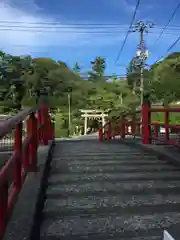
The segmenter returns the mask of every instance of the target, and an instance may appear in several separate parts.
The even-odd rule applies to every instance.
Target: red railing
[[[180,108],[155,108],[151,107],[149,103],[144,103],[142,106],[142,110],[131,113],[126,114],[119,117],[107,123],[104,127],[99,129],[99,139],[100,141],[104,140],[115,139],[119,138],[123,139],[127,137],[135,139],[138,136],[143,144],[160,143],[171,145],[180,146],[180,124],[170,124],[170,113],[180,113]],[[164,122],[162,123],[152,121],[152,113],[164,113]],[[164,128],[164,133],[160,133],[160,128]],[[171,133],[175,132],[175,134]]]
[[[48,141],[54,139],[54,131],[48,108],[46,105],[41,105],[40,109],[37,111],[33,109],[28,109],[24,110],[15,116],[10,119],[0,127],[0,140],[4,138],[7,134],[14,133],[14,150],[10,158],[6,160],[4,164],[0,169],[0,239],[2,239],[6,228],[7,223],[16,202],[17,197],[21,189],[25,179],[29,171],[37,171],[37,153],[38,145],[42,144],[44,145],[48,145]],[[23,137],[23,124],[24,125],[25,133]]]

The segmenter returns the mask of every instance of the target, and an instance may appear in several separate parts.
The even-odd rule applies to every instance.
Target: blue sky
[[[83,72],[90,70],[90,61],[97,56],[105,57],[107,63],[106,74],[125,74],[127,64],[135,54],[137,45],[139,41],[139,37],[138,33],[130,33],[125,46],[116,65],[114,64],[119,50],[125,37],[136,4],[136,0],[77,0],[75,1],[68,0],[0,0],[0,28],[1,34],[0,45],[3,50],[13,54],[30,54],[35,57],[49,57],[66,62],[72,67],[77,60]],[[148,63],[151,64],[160,57],[165,54],[169,46],[176,40],[179,35],[179,30],[174,28],[165,32],[158,42],[154,46],[154,43],[161,31],[162,26],[166,24],[172,13],[177,5],[179,0],[163,1],[165,0],[141,0],[141,2],[136,16],[136,20],[148,20],[153,21],[155,25],[151,32],[145,35],[145,39],[146,45],[150,52]],[[176,15],[171,22],[170,26],[171,28],[180,24],[180,8]],[[172,50],[179,51],[180,43]]]

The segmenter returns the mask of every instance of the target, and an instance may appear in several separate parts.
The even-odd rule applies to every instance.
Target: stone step
[[[164,161],[158,159],[157,157],[126,145],[121,144],[117,142],[111,144],[85,141],[59,143],[56,145],[51,166],[51,173],[49,179],[49,186],[46,193],[46,199],[43,213],[44,219],[41,229],[41,239],[48,240],[67,240],[71,239],[76,240],[86,239],[99,240],[162,240],[164,228],[169,232],[173,229],[177,234],[173,237],[180,236],[180,170]]]
[[[111,165],[111,166],[118,165],[123,165],[127,166],[132,165],[151,165],[164,165],[173,166],[168,164],[165,161],[154,159],[149,160],[149,159],[136,160],[132,159],[124,160],[120,160],[119,158],[111,160],[107,159],[91,159],[81,160],[75,159],[71,161],[63,160],[62,158],[58,160],[53,160],[52,164],[53,166],[57,166],[63,164],[68,164],[68,166],[82,165],[85,166],[99,166],[104,165],[102,166]]]
[[[172,212],[167,213],[140,215],[125,214],[127,215],[116,216],[117,214],[98,215],[84,216],[59,217],[51,219],[45,219],[42,226],[41,231],[41,236],[51,235],[58,236],[81,236],[81,235],[90,237],[92,235],[105,234],[103,235],[112,234],[118,234],[125,238],[131,237],[135,237],[143,235],[149,236],[153,230],[161,236],[163,229],[176,228],[179,230],[180,218],[180,213]]]
[[[177,167],[168,165],[138,165],[138,166],[134,164],[134,165],[125,166],[121,165],[115,166],[110,165],[104,166],[103,165],[99,166],[94,166],[74,165],[70,165],[70,166],[66,163],[64,164],[60,164],[56,165],[56,169],[54,170],[52,170],[51,174],[70,173],[99,173],[103,172],[106,173],[110,173],[114,172],[115,173],[119,172],[120,174],[123,173],[128,173],[149,172],[159,172],[164,171],[162,172],[173,171],[178,171],[179,173],[179,169]]]
[[[141,236],[134,236],[136,235],[135,233],[133,237],[131,234],[131,236],[126,238],[127,237],[122,237],[122,234],[114,234],[116,233],[109,234],[103,235],[105,234],[95,234],[97,235],[92,234],[88,234],[88,236],[84,235],[76,235],[70,236],[74,239],[72,240],[87,240],[88,238],[92,240],[165,240],[162,238],[162,234],[159,230],[157,231],[151,231],[153,232],[151,236],[151,232],[147,233],[141,233]],[[41,236],[41,239],[44,240],[60,240],[60,239],[64,240],[68,240],[70,239],[69,236],[58,236],[50,235],[48,236]],[[155,233],[156,232],[158,233]],[[138,234],[139,235],[139,232]]]
[[[82,160],[87,159],[91,160],[102,159],[106,160],[111,159],[117,159],[121,160],[126,159],[130,160],[133,159],[140,159],[138,160],[150,159],[154,160],[158,159],[157,156],[149,155],[138,154],[132,153],[112,153],[111,152],[100,154],[96,153],[80,154],[76,154],[72,155],[74,154],[70,152],[67,155],[62,153],[57,155],[58,156],[53,155],[53,160],[59,160],[57,161],[64,160]]]
[[[110,148],[103,149],[99,148],[90,148],[88,145],[88,149],[84,149],[83,145],[82,147],[73,149],[71,148],[64,149],[60,147],[57,150],[57,146],[53,154],[53,157],[58,158],[61,156],[68,157],[69,155],[77,157],[80,156],[103,156],[110,155],[108,156],[115,155],[115,156],[118,155],[127,156],[128,154],[138,156],[148,156],[149,154],[143,151],[133,148],[127,147],[129,148],[120,148],[118,151],[117,148],[114,149],[110,147]],[[82,150],[83,148],[83,152]]]
[[[162,234],[159,233],[159,231],[158,231],[158,235],[154,236],[150,236],[150,232],[148,236],[142,236],[134,237],[122,238],[122,234],[116,234],[98,235],[92,235],[91,233],[91,236],[87,235],[89,236],[83,235],[85,236],[80,235],[82,236],[76,235],[75,237],[74,235],[70,237],[74,240],[86,240],[90,237],[91,240],[165,240],[163,239],[162,238]],[[41,240],[68,240],[70,239],[69,236],[55,236],[51,235],[49,236],[41,236]]]
[[[167,172],[157,172],[151,173],[153,172],[131,173],[106,173],[102,173],[82,174],[71,174],[73,173],[67,174],[61,174],[57,175],[57,174],[52,175],[49,179],[49,183],[52,184],[66,183],[77,182],[83,182],[102,181],[108,181],[113,182],[129,180],[162,180],[166,181],[173,180],[180,180],[180,172],[178,171],[169,171]]]
[[[73,152],[82,153],[82,149],[83,149],[83,153],[90,152],[91,152],[92,149],[95,152],[108,152],[110,148],[114,152],[127,152],[130,150],[132,150],[134,152],[141,152],[137,149],[132,147],[125,144],[103,144],[98,144],[98,141],[93,142],[85,141],[78,141],[76,142],[66,142],[58,144],[56,144],[54,153],[56,153],[61,152],[66,153],[69,151]]]
[[[170,181],[166,182],[161,180],[151,181],[137,181],[139,180],[134,181],[128,180],[130,181],[122,181],[118,182],[118,181],[113,183],[105,181],[98,182],[80,183],[77,184],[73,183],[67,184],[51,185],[47,190],[47,195],[50,197],[54,196],[55,197],[76,195],[84,195],[84,196],[100,194],[99,195],[106,193],[104,194],[115,194],[113,195],[122,194],[139,194],[143,193],[147,195],[156,193],[163,194],[165,193],[168,194],[180,193],[180,181]]]
[[[74,151],[71,149],[67,149],[67,151],[64,151],[60,150],[56,152],[54,152],[53,157],[58,158],[61,156],[63,156],[67,158],[70,156],[78,157],[80,156],[84,157],[85,156],[108,156],[113,156],[123,155],[121,156],[133,155],[138,157],[145,155],[143,156],[148,156],[148,154],[143,152],[143,151],[141,152],[137,150],[128,149],[124,151],[125,150],[119,151],[113,151],[112,149],[108,149],[107,151],[96,149],[98,150],[92,149],[87,150],[89,151],[85,151],[84,148],[82,152],[82,148],[78,149],[80,150],[74,150]]]
[[[56,199],[48,199],[46,202],[45,208],[48,208],[48,206],[51,206],[59,208],[63,208],[84,209],[94,208],[105,207],[118,206],[122,208],[136,206],[140,206],[145,205],[150,206],[155,205],[176,204],[180,204],[180,194],[172,195],[173,194],[163,195],[157,194],[151,195],[151,197],[150,198],[145,195],[131,195],[127,194],[129,195],[118,196],[114,196],[110,195],[110,196],[105,195],[100,197],[98,196],[89,195],[88,197],[67,197]]]
[[[53,199],[48,198],[45,203],[45,212],[51,214],[49,215],[54,216],[75,215],[86,215],[110,213],[115,212],[121,215],[128,213],[131,213],[132,215],[141,214],[161,213],[166,212],[180,211],[180,194],[172,195],[165,195],[155,194],[150,196],[142,195],[133,195],[111,196],[113,195],[96,196],[90,195],[86,197],[68,197]]]

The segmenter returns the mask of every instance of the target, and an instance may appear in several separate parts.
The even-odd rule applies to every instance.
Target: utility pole
[[[141,92],[140,99],[140,104],[142,107],[143,102],[144,88],[144,78],[143,74],[144,68],[144,63],[147,56],[148,58],[148,51],[146,55],[144,55],[145,51],[144,36],[145,26],[143,22],[142,26],[139,26],[140,36],[140,45],[141,53],[140,51],[141,56],[140,57],[142,56],[142,63],[140,69],[140,94]]]
[[[145,46],[144,38],[144,34],[145,32],[147,33],[149,28],[152,28],[154,24],[148,21],[147,22],[141,21],[137,21],[135,25],[134,24],[134,28],[133,32],[139,32],[140,34],[140,43],[137,49],[136,56],[136,62],[135,64],[139,67],[140,67],[140,102],[141,107],[143,102],[144,88],[144,78],[143,74],[145,65],[146,65],[145,63],[148,57],[148,51]]]

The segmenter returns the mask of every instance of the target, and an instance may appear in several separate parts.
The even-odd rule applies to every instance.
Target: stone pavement
[[[48,180],[49,184],[46,193],[42,224],[39,228],[41,240],[73,239],[84,239],[91,238],[92,240],[117,239],[125,240],[136,239],[158,240],[162,239],[163,229],[166,229],[175,237],[180,234],[179,228],[180,224],[180,172],[178,168],[160,159],[154,154],[145,153],[145,151],[131,146],[120,141],[106,141],[101,143],[95,140],[90,139],[89,141],[85,140],[73,141],[56,141],[55,150],[52,156],[50,175]]]

